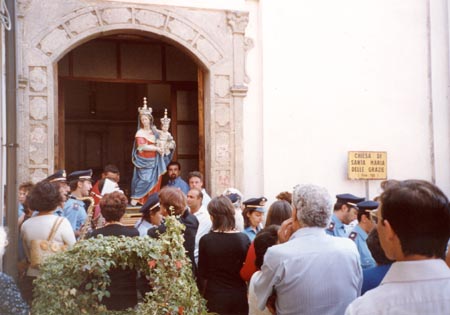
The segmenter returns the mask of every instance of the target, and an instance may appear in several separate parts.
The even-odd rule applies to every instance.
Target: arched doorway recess
[[[105,164],[115,164],[120,170],[120,188],[129,193],[133,169],[131,154],[137,119],[137,108],[142,105],[143,98],[147,97],[147,103],[152,109],[155,126],[161,128],[160,123],[166,109],[171,120],[171,132],[177,144],[175,150],[173,159],[181,164],[181,176],[186,179],[189,171],[196,170],[204,171],[204,124],[199,125],[199,117],[204,117],[203,100],[198,98],[199,88],[203,88],[203,71],[192,58],[176,47],[165,41],[140,34],[125,33],[116,35],[99,37],[77,47],[65,55],[58,63],[58,109],[59,113],[58,130],[59,140],[58,153],[59,161],[55,161],[56,166],[70,171],[90,168],[94,170],[94,178],[98,178]]]
[[[194,58],[204,71],[202,95],[198,96],[204,100],[204,116],[200,122],[204,126],[205,150],[205,173],[209,190],[214,194],[220,193],[224,188],[231,186],[242,187],[242,103],[246,94],[245,53],[251,44],[251,40],[245,37],[245,29],[248,22],[248,13],[242,12],[195,10],[182,8],[101,1],[96,5],[82,1],[71,1],[69,6],[59,2],[21,1],[19,5],[18,33],[19,75],[18,108],[20,118],[18,126],[19,148],[19,168],[18,181],[31,179],[37,181],[45,177],[58,166],[59,131],[58,126],[59,115],[58,106],[57,63],[67,53],[82,44],[98,37],[129,32],[135,33],[152,34],[172,42]]]

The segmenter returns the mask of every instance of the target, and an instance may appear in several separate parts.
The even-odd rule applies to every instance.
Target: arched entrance
[[[116,164],[121,172],[121,187],[127,192],[130,186],[133,168],[131,161],[131,153],[137,118],[137,108],[142,105],[142,101],[145,96],[152,110],[157,129],[166,108],[171,119],[171,132],[177,144],[174,157],[182,165],[182,177],[186,179],[188,171],[197,170],[204,172],[204,155],[199,156],[204,150],[204,126],[199,124],[199,117],[203,117],[203,99],[198,99],[198,90],[203,88],[203,70],[179,48],[157,38],[129,33],[99,37],[73,49],[58,62],[59,112],[59,160],[55,162],[55,168],[64,168],[69,171],[90,168],[94,169],[94,176],[99,176],[105,164]]]
[[[245,28],[248,22],[248,13],[211,10],[202,10],[194,11],[184,8],[102,1],[95,5],[81,1],[71,1],[71,6],[55,3],[49,13],[47,7],[35,2],[19,8],[19,29],[24,31],[18,34],[19,71],[18,110],[20,114],[18,133],[20,145],[18,153],[18,181],[32,180],[37,181],[45,177],[57,167],[61,160],[60,141],[65,138],[60,136],[59,120],[63,117],[59,107],[58,64],[69,52],[96,38],[126,34],[142,35],[144,37],[156,37],[179,48],[192,57],[203,70],[203,88],[198,97],[204,101],[204,113],[199,122],[199,126],[204,126],[204,152],[198,156],[205,157],[204,164],[208,190],[214,195],[231,186],[242,188],[242,103],[247,91],[245,69],[245,52],[251,41],[245,38]],[[42,21],[42,17],[51,14],[51,18]]]

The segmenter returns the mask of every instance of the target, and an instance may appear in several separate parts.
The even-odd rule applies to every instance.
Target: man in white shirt
[[[443,259],[450,233],[450,208],[448,199],[440,189],[427,181],[419,180],[407,180],[398,182],[392,185],[388,185],[380,197],[380,208],[376,213],[377,227],[382,248],[388,258],[395,261],[378,287],[369,291],[349,305],[346,311],[346,315],[369,314],[428,314],[439,315],[450,314],[450,271]]]
[[[203,195],[202,204],[206,207],[211,200],[211,198],[203,187],[203,175],[201,172],[197,171],[191,171],[188,175],[188,181],[189,187],[190,189],[195,188],[200,189]]]
[[[325,229],[330,220],[332,205],[330,197],[326,189],[312,185],[299,185],[294,188],[293,197],[293,217],[283,222],[278,234],[280,244],[269,248],[264,257],[264,262],[259,275],[254,284],[259,309],[263,310],[265,306],[276,309],[276,315],[292,315],[309,314],[313,315],[342,314],[349,303],[359,296],[362,284],[362,272],[359,261],[359,255],[354,242],[347,238],[334,237],[326,234]]]
[[[200,190],[196,188],[192,188],[187,195],[187,203],[189,207],[190,211],[198,220],[199,224],[195,239],[195,247],[194,254],[195,262],[197,265],[198,261],[199,247],[199,242],[202,236],[210,232],[212,226],[212,222],[209,214],[207,210],[206,206],[202,205],[203,194]]]

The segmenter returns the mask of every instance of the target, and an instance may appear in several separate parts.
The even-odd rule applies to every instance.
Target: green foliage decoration
[[[35,281],[34,299],[32,307],[32,314],[41,315],[63,314],[68,315],[93,314],[108,315],[112,314],[181,315],[195,315],[208,314],[206,310],[205,301],[199,294],[195,281],[192,275],[191,262],[187,257],[183,245],[184,240],[182,233],[184,227],[174,216],[169,216],[166,220],[167,231],[157,239],[147,237],[99,237],[78,242],[71,250],[50,256],[41,267],[41,274]],[[150,280],[153,288],[135,308],[122,311],[108,311],[101,302],[104,297],[109,297],[108,287],[110,280],[107,271],[113,267],[134,268],[147,276]]]

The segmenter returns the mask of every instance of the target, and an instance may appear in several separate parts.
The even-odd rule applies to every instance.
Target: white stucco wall
[[[439,163],[439,170],[448,171],[449,158],[448,149],[448,102],[445,98],[445,85],[436,91],[435,104],[430,103],[430,70],[427,21],[428,15],[427,1],[394,1],[390,0],[368,1],[351,0],[343,1],[325,0],[295,1],[282,1],[260,0],[263,62],[263,103],[263,170],[264,194],[271,199],[281,190],[290,190],[297,183],[315,183],[327,187],[331,194],[350,192],[359,195],[365,195],[364,182],[347,180],[347,152],[355,150],[388,151],[388,178],[403,179],[409,178],[432,179],[433,162],[430,147],[433,135],[430,130],[430,107],[435,106],[434,118],[438,132],[434,131],[436,159]],[[448,194],[450,190],[448,173],[438,175],[440,186]],[[379,181],[371,181],[370,186],[370,197],[374,197],[379,191]],[[433,61],[439,65],[448,65],[445,54],[437,54]],[[439,74],[441,82],[448,77],[448,66]],[[439,23],[446,23],[446,19],[441,17]]]

